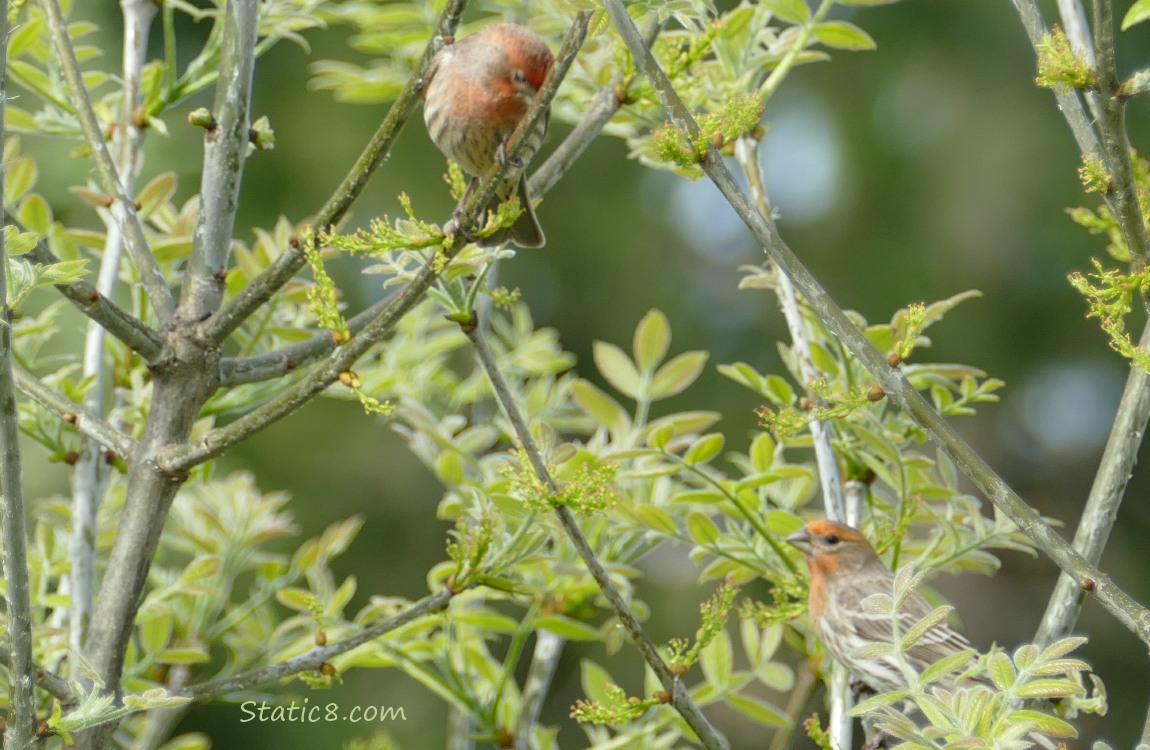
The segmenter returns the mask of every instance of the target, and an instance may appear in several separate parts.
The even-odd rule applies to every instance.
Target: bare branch
[[[800,292],[824,322],[878,382],[887,396],[922,428],[945,448],[963,471],[983,492],[991,502],[1001,510],[1058,566],[1081,581],[1089,580],[1100,603],[1143,641],[1150,644],[1150,612],[1136,601],[1078,553],[1044,522],[1039,513],[1018,496],[981,456],[955,431],[913,387],[901,371],[888,365],[885,358],[834,302],[778,235],[757,212],[744,195],[716,150],[710,146],[702,159],[702,166],[773,261],[791,277]],[[670,120],[685,134],[694,139],[699,137],[699,127],[658,64],[649,53],[620,0],[604,0],[615,24],[659,95]]]
[[[278,663],[181,689],[172,690],[173,694],[201,700],[217,697],[257,687],[305,671],[318,669],[331,658],[356,648],[398,628],[445,607],[458,592],[444,589],[418,601],[396,616],[372,625],[353,635],[321,647],[317,646],[302,654]]]
[[[166,323],[172,316],[176,307],[171,292],[148,245],[132,198],[126,193],[124,184],[113,162],[87,92],[78,61],[68,35],[67,28],[58,0],[41,0],[45,15],[76,115],[91,153],[101,187],[114,200],[112,211],[122,229],[127,248],[151,303],[161,321]]]
[[[136,444],[133,439],[116,429],[100,418],[87,412],[78,404],[47,386],[34,375],[15,363],[14,368],[15,384],[21,391],[72,425],[82,434],[97,442],[125,459],[130,458]]]
[[[550,688],[553,676],[565,643],[565,638],[552,632],[540,629],[537,633],[533,656],[523,688],[521,706],[515,729],[514,750],[531,750],[532,729],[538,722],[545,696]]]
[[[671,703],[695,733],[704,747],[710,750],[726,750],[729,746],[725,738],[713,727],[694,701],[683,683],[670,669],[644,631],[638,620],[594,552],[570,508],[557,505],[555,512],[569,539],[633,642],[666,691],[671,697]],[[471,341],[500,403],[537,477],[553,495],[559,495],[559,489],[497,364],[476,321],[462,329]]]
[[[334,193],[316,215],[313,226],[324,231],[340,222],[366,185],[372,174],[387,157],[407,120],[419,101],[426,69],[441,43],[441,37],[453,34],[467,0],[451,0],[440,15],[433,38],[429,41],[412,75],[360,156]],[[201,326],[200,334],[205,340],[218,343],[225,339],[301,269],[306,261],[305,253],[293,243],[266,269]]]
[[[222,37],[220,70],[213,107],[213,126],[206,130],[200,195],[201,203],[193,236],[193,245],[183,285],[179,313],[184,320],[198,321],[218,310],[223,294],[223,272],[227,267],[245,160],[250,142],[250,113],[258,14],[258,0],[238,0],[224,5],[225,18]]]
[[[21,457],[19,443],[18,407],[16,402],[13,375],[14,356],[12,348],[12,312],[8,305],[7,284],[7,242],[0,231],[0,528],[6,608],[6,637],[10,644],[8,656],[9,680],[9,710],[4,746],[16,748],[30,747],[36,742],[37,728],[35,685],[36,666],[33,661],[32,612],[23,498]],[[7,9],[0,16],[0,103],[7,102],[7,44],[9,29]],[[0,163],[0,196],[5,191],[6,166]],[[4,114],[0,107],[0,143],[6,136]],[[4,211],[0,205],[0,226],[4,223]]]

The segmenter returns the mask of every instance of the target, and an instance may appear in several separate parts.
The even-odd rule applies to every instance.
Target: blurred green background
[[[839,302],[877,323],[910,302],[933,301],[974,287],[986,296],[963,305],[931,331],[935,346],[915,357],[971,363],[1008,382],[1001,401],[958,425],[1028,502],[1074,529],[1127,372],[1065,279],[1103,253],[1103,242],[1077,228],[1063,209],[1097,202],[1080,192],[1075,146],[1050,93],[1034,86],[1035,59],[1011,3],[963,0],[908,1],[847,15],[878,42],[877,53],[836,53],[832,62],[797,68],[768,107],[764,162],[784,238]],[[602,137],[546,198],[539,209],[549,246],[503,264],[501,283],[521,289],[539,324],[556,327],[583,375],[596,379],[589,352],[596,338],[628,345],[635,324],[649,308],[661,308],[673,322],[673,350],[709,349],[713,359],[700,383],[662,408],[715,408],[727,415],[720,426],[736,444],[754,429],[755,396],[715,373],[714,365],[743,359],[761,370],[780,371],[775,342],[786,334],[772,295],[736,289],[740,264],[761,262],[761,254],[712,186],[650,171],[627,159],[623,142]],[[443,557],[445,524],[434,519],[440,488],[384,423],[347,404],[324,399],[226,455],[220,470],[251,468],[263,490],[288,490],[307,536],[350,514],[364,513],[368,521],[356,545],[335,567],[338,575],[357,574],[360,604],[372,593],[421,596],[426,568]],[[277,148],[249,159],[236,235],[246,240],[281,214],[299,222],[321,206],[375,128],[386,107],[339,104],[328,93],[309,91],[307,65],[315,59],[361,59],[346,47],[346,28],[308,33],[312,53],[282,42],[257,67],[254,114],[270,116]],[[403,707],[406,719],[375,724],[248,724],[235,704],[194,707],[180,729],[208,731],[219,748],[339,747],[347,739],[386,729],[405,749],[444,747],[446,708],[417,684],[394,672],[358,672],[330,693],[303,693],[312,703]],[[1031,639],[1056,576],[1052,563],[1008,553],[997,578],[944,578],[936,583],[956,604],[966,632],[978,647]],[[1142,728],[1150,687],[1144,647],[1097,605],[1088,604],[1079,629],[1092,638],[1084,653],[1110,687],[1110,716],[1084,725],[1083,737],[1132,746]],[[445,163],[416,119],[354,210],[353,224],[399,210],[395,195],[407,191],[424,217],[447,217],[453,204],[442,181]],[[1150,476],[1136,472],[1102,565],[1140,601],[1150,602]],[[650,626],[656,640],[694,632],[697,601],[707,596],[682,548],[660,556],[644,594],[658,615]],[[172,113],[169,137],[149,136],[145,176],[172,169],[180,176],[179,203],[198,190],[202,133]],[[638,667],[634,653],[607,658],[599,646],[567,650],[542,720],[569,726],[568,708],[577,696],[579,655]],[[1119,35],[1119,69],[1124,75],[1149,63],[1150,23]],[[118,55],[118,11],[114,3],[90,3],[76,10],[103,27],[110,66]],[[762,731],[735,714],[714,717],[738,749],[766,746]],[[349,266],[340,279],[353,311],[379,297],[378,277],[360,277]],[[58,159],[42,163],[44,192],[82,180],[88,165]],[[1144,95],[1130,102],[1128,119],[1134,144],[1150,152],[1150,101]],[[45,466],[30,471],[29,494],[68,491],[65,469]],[[90,211],[76,203],[56,205],[65,224],[90,222]],[[187,50],[208,31],[206,25],[186,25]],[[584,746],[578,729],[565,729],[564,748]],[[549,145],[560,141],[568,127],[554,123]],[[188,102],[187,109],[210,104],[210,91]],[[25,138],[30,149],[53,146],[48,140]]]

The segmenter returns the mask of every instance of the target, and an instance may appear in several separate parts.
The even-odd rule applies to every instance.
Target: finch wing
[[[907,652],[912,661],[920,670],[942,658],[972,647],[965,637],[944,622],[933,627],[920,637]],[[856,627],[860,638],[873,642],[891,642],[893,637],[891,617],[885,614],[871,613],[862,608],[860,599]],[[935,609],[921,596],[914,592],[906,601],[898,614],[899,631],[904,633]]]

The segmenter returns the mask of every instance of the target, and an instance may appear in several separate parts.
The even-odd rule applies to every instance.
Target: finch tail
[[[545,246],[545,237],[534,210],[531,198],[528,192],[525,176],[521,175],[518,180],[515,188],[522,212],[511,226],[487,238],[482,243],[486,246],[493,246],[509,241],[523,248],[539,248]],[[494,201],[493,209],[501,201],[506,199],[509,195],[501,196],[497,195]]]

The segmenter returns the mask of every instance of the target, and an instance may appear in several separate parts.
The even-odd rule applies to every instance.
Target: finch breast
[[[495,24],[440,50],[432,64],[424,94],[424,117],[430,136],[438,148],[471,175],[480,175],[491,166],[501,145],[505,143],[527,110],[553,61],[553,55],[544,42],[530,30],[513,24]],[[530,134],[518,157],[520,162],[527,163],[541,145],[545,132],[545,124]]]

